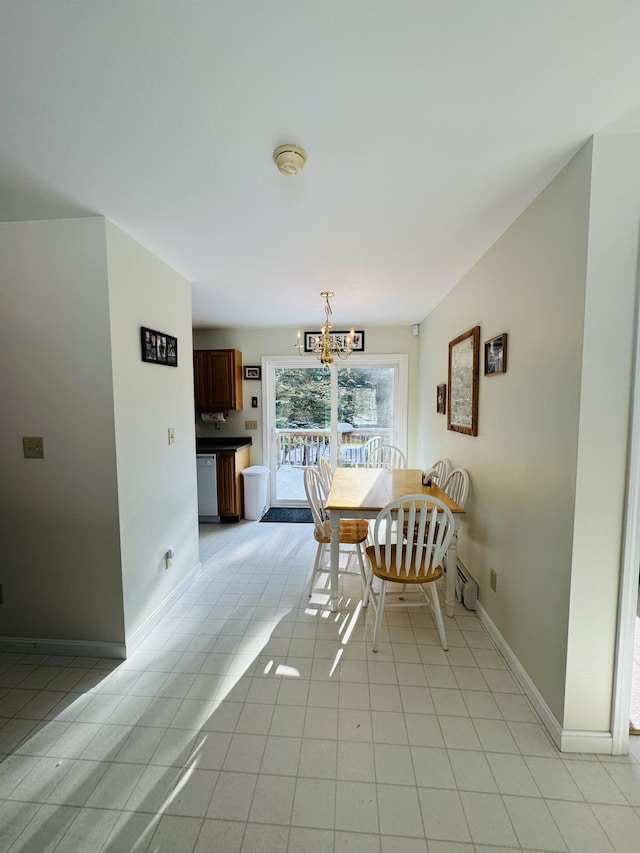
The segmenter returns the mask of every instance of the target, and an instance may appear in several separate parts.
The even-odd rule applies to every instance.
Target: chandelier
[[[301,331],[297,330],[297,340],[296,347],[300,356],[305,356],[310,353],[315,355],[325,367],[329,367],[334,361],[334,356],[344,359],[348,358],[354,350],[354,329],[347,333],[331,333],[331,326],[329,322],[329,318],[332,312],[329,299],[335,295],[333,291],[324,291],[320,294],[325,300],[325,321],[319,332],[308,336],[306,340],[306,346],[303,347]]]

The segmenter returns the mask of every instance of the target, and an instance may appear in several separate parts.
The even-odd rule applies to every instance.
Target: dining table
[[[331,533],[330,552],[330,606],[332,612],[337,612],[339,603],[338,581],[339,557],[339,527],[341,518],[375,518],[383,507],[393,500],[414,494],[424,494],[440,500],[452,511],[454,522],[454,533],[446,555],[446,614],[451,617],[454,613],[457,566],[457,537],[463,509],[435,484],[423,485],[423,471],[419,469],[365,468],[337,468],[334,472],[331,486],[325,505],[329,513]]]

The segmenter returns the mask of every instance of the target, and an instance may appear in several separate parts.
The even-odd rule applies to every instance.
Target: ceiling
[[[333,319],[335,327],[412,324],[422,320],[592,134],[621,119],[640,127],[640,2],[634,0],[174,0],[0,0],[0,220],[104,215],[192,282],[194,327],[317,326],[324,317],[320,290],[334,290]],[[301,176],[282,176],[272,160],[273,148],[290,141],[306,149],[309,161]]]

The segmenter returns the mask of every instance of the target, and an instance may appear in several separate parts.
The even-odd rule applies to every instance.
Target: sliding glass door
[[[402,355],[372,357],[355,356],[328,369],[321,367],[317,361],[274,357],[265,359],[266,400],[265,427],[266,463],[271,471],[271,505],[295,506],[306,503],[303,482],[304,467],[315,466],[321,456],[328,458],[333,466],[355,466],[364,464],[370,439],[397,445],[406,452],[407,357]]]

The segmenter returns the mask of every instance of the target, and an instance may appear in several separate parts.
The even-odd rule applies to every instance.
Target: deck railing
[[[318,457],[330,458],[331,431],[326,429],[322,430],[296,429],[289,430],[280,429],[276,431],[276,447],[278,466],[304,467],[317,464]],[[342,467],[353,467],[365,464],[365,445],[372,437],[379,436],[382,443],[390,443],[392,429],[354,428],[352,431],[338,431],[338,450],[337,457],[338,465]]]

